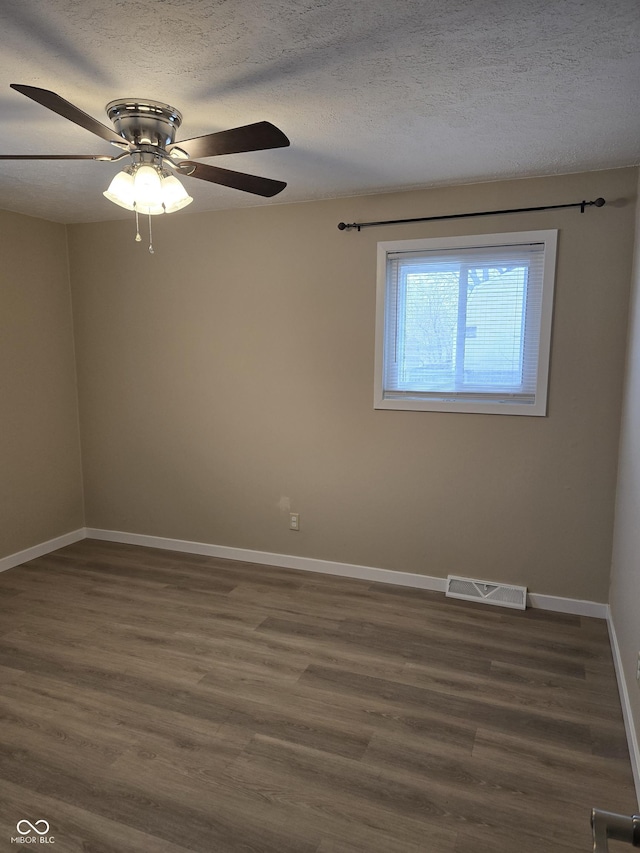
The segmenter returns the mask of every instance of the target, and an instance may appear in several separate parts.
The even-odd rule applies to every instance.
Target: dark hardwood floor
[[[445,599],[441,594],[177,553],[86,540],[0,575],[0,851],[15,850],[16,822],[47,820],[57,853],[250,853],[574,853],[591,849],[589,815],[591,806],[631,814],[637,807],[605,622],[536,610],[521,612]]]

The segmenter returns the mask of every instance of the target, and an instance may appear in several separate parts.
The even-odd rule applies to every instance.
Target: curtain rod
[[[432,221],[456,219],[468,217],[475,217],[528,212],[566,208],[573,208],[580,207],[582,214],[587,206],[601,207],[605,205],[605,198],[599,197],[592,201],[584,201],[574,203],[512,209],[496,210],[425,217],[371,222],[349,223],[340,222],[337,227],[340,231],[356,229],[359,231],[363,228],[378,226]]]

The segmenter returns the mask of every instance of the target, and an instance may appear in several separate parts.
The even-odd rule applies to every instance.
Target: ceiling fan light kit
[[[117,174],[104,194],[106,198],[124,208],[150,216],[176,212],[193,201],[178,179],[165,168],[165,163],[175,170],[177,162],[184,161],[184,152],[177,148],[167,154],[166,147],[174,143],[176,132],[183,119],[178,110],[161,102],[133,100],[113,101],[106,105],[107,114],[112,121],[116,130],[128,144],[127,150],[134,163]]]
[[[175,212],[183,208],[193,201],[177,178],[155,166],[142,164],[136,167],[129,167],[116,175],[103,195],[112,202],[128,210],[151,215]]]
[[[150,253],[154,254],[151,236],[151,216],[179,211],[193,201],[176,175],[196,178],[265,197],[271,197],[282,191],[287,185],[283,182],[229,170],[190,160],[189,150],[194,157],[206,157],[290,146],[289,140],[278,128],[264,121],[175,143],[176,133],[182,122],[182,115],[176,108],[158,101],[138,99],[120,99],[109,102],[105,109],[114,126],[113,131],[52,91],[20,84],[10,84],[13,89],[109,142],[121,151],[117,156],[93,155],[0,155],[0,160],[21,159],[92,159],[105,162],[117,162],[128,157],[129,161],[125,168],[115,175],[104,195],[108,200],[136,214],[136,241],[140,241],[138,218],[139,213],[149,216]]]

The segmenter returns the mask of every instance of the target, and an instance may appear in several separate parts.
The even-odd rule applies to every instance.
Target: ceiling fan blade
[[[79,155],[74,154],[70,155],[27,155],[22,154],[18,155],[0,155],[0,160],[87,160],[112,161],[120,158],[114,158],[104,155]]]
[[[183,175],[201,179],[265,197],[273,197],[286,187],[286,183],[279,181],[225,169],[206,164],[184,161],[180,165],[180,171]]]
[[[289,146],[290,142],[284,133],[268,121],[263,121],[252,124],[181,141],[169,146],[169,150],[174,147],[186,148],[191,158],[196,158],[285,147]]]
[[[47,108],[109,142],[123,143],[123,138],[112,129],[104,125],[55,93],[48,90],[36,87],[18,84],[9,84],[12,88]]]

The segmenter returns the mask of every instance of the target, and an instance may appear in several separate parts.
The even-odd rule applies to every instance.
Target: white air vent
[[[446,595],[450,597],[481,602],[519,609],[526,609],[526,602],[527,588],[518,586],[489,582],[449,575],[447,579]]]

